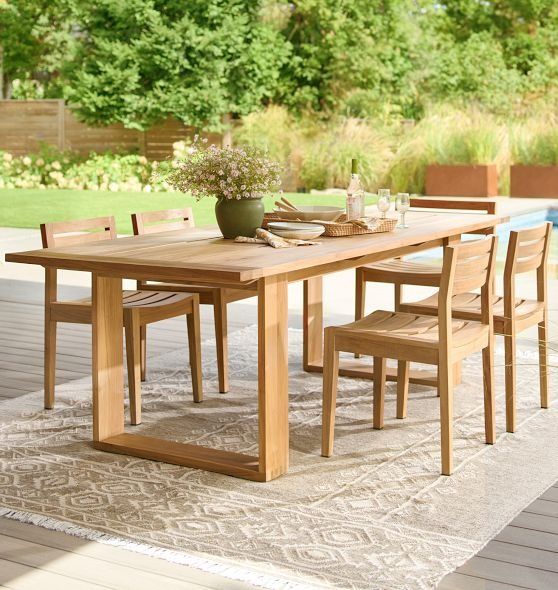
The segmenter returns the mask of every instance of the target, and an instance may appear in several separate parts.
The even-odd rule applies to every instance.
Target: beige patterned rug
[[[328,460],[319,456],[321,379],[300,370],[301,332],[290,331],[291,469],[287,475],[267,484],[254,483],[206,472],[94,451],[91,447],[91,386],[87,379],[60,386],[55,411],[42,412],[40,392],[1,405],[0,442],[0,514],[96,540],[117,544],[270,588],[328,587],[374,589],[433,588],[439,579],[475,553],[515,515],[558,478],[558,409],[539,410],[536,359],[527,354],[519,360],[519,432],[513,436],[504,433],[501,365],[498,369],[498,442],[492,448],[483,444],[482,377],[478,356],[464,363],[463,384],[455,392],[455,475],[439,477],[438,401],[432,388],[412,387],[407,421],[395,420],[394,385],[389,383],[384,431],[371,429],[371,383],[341,378],[335,456]],[[232,389],[228,395],[218,395],[212,344],[205,343],[205,402],[193,405],[184,350],[152,360],[144,397],[144,424],[133,431],[238,451],[256,453],[256,330],[254,326],[234,334],[230,340]],[[556,397],[557,374],[553,371],[551,392]]]

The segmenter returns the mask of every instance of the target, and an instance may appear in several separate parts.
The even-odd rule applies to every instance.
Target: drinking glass
[[[400,224],[396,227],[403,229],[408,228],[408,226],[405,222],[405,213],[409,210],[410,206],[410,197],[408,193],[398,193],[396,200],[396,209],[400,214]]]
[[[377,207],[381,214],[381,218],[385,220],[387,211],[389,211],[391,205],[390,200],[390,189],[378,189],[378,196]]]

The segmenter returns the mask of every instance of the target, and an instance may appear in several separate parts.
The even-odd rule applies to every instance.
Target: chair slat
[[[136,213],[132,215],[132,223],[135,235],[149,234],[167,231],[192,228],[195,227],[193,213],[191,208],[184,208],[182,209],[175,209]]]
[[[478,240],[463,242],[452,247],[456,248],[457,259],[461,260],[475,257],[490,253],[492,248],[490,239],[484,238]]]
[[[451,291],[455,295],[481,288],[486,285],[490,274],[492,272],[494,264],[494,251],[496,240],[495,236],[490,236],[481,240],[470,242],[464,242],[455,246],[450,246],[455,252],[455,270],[453,284]],[[449,272],[445,268],[444,272]]]
[[[552,227],[551,222],[547,222],[539,226],[510,232],[510,239],[507,253],[505,274],[506,280],[512,280],[513,274],[521,274],[539,269],[541,265],[545,264],[548,253]]]
[[[522,229],[511,233],[517,233],[519,236],[519,241],[520,243],[537,240],[545,237],[547,232],[548,222],[536,227],[526,229]]]
[[[456,280],[459,279],[463,279],[469,277],[478,277],[480,273],[485,272],[490,262],[490,254],[483,254],[482,256],[478,256],[458,262],[455,275]]]
[[[497,205],[496,201],[488,200],[479,201],[450,199],[430,199],[419,197],[414,197],[410,199],[410,206],[416,208],[450,209],[480,211],[484,211],[488,214],[495,214]]]
[[[53,222],[45,223],[40,225],[43,245],[44,248],[50,248],[65,245],[70,245],[92,241],[115,239],[117,237],[114,217],[110,216],[71,221]]]
[[[546,238],[544,237],[538,240],[530,242],[522,241],[518,247],[517,256],[518,259],[527,258],[538,254],[543,252],[546,242]]]
[[[468,292],[473,290],[478,289],[484,285],[486,281],[486,268],[483,272],[476,276],[470,276],[458,279],[454,281],[453,286],[453,294],[457,295]]]
[[[541,264],[543,260],[544,256],[544,252],[540,252],[540,253],[534,256],[528,258],[524,258],[516,261],[515,270],[515,274],[520,274],[532,271],[537,269]]]

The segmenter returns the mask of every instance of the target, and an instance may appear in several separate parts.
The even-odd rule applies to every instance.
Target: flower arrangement
[[[267,158],[264,152],[254,146],[220,148],[214,145],[208,145],[206,139],[195,136],[192,144],[185,152],[183,158],[176,163],[166,180],[171,187],[183,192],[190,192],[197,200],[209,196],[230,200],[259,199],[279,186],[281,168],[279,164]]]

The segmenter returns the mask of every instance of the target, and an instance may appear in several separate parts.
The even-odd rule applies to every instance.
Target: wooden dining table
[[[305,370],[321,371],[323,326],[322,279],[324,275],[399,256],[407,255],[459,241],[461,235],[493,228],[507,219],[501,216],[462,212],[412,211],[407,213],[408,228],[385,233],[319,239],[320,245],[277,250],[262,244],[238,243],[218,237],[213,229],[180,230],[63,247],[8,254],[5,259],[10,262],[40,265],[44,267],[89,272],[92,276],[93,405],[93,444],[96,449],[208,470],[256,481],[269,481],[287,472],[289,463],[288,370],[288,283],[304,280],[304,334],[303,359]],[[258,455],[254,456],[140,435],[125,430],[124,413],[123,343],[122,322],[122,278],[247,289],[258,295]],[[371,372],[365,359],[359,359],[360,364],[346,368],[346,374],[367,377]]]

